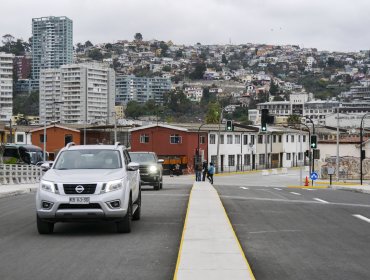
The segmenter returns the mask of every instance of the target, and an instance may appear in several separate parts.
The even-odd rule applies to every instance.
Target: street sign
[[[335,168],[333,167],[328,167],[327,171],[328,173],[328,175],[333,175],[335,172]]]
[[[318,175],[317,172],[311,172],[310,177],[311,180],[317,180],[318,179]]]

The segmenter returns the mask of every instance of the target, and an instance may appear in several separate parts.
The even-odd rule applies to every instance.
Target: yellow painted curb
[[[287,186],[287,188],[293,188],[308,189],[325,189],[329,187],[327,186]]]
[[[361,185],[357,183],[345,182],[338,182],[332,181],[332,185],[341,185],[356,186],[361,186]],[[331,183],[328,181],[315,181],[315,184],[325,184],[329,185]]]
[[[194,183],[193,185],[190,193],[188,202],[187,207],[185,219],[182,233],[181,238],[178,254],[175,271],[173,280],[177,280],[177,276],[180,263],[181,255],[183,244],[183,243],[185,232],[187,226],[189,207],[192,194],[192,189],[193,191]]]
[[[229,218],[226,211],[224,206],[220,198],[220,196],[217,190],[215,189],[218,196],[218,198],[221,204],[227,221],[231,229],[238,246],[241,254],[246,264],[250,275],[252,280],[256,280],[254,275],[252,271],[248,261],[243,250],[239,240],[237,236]]]

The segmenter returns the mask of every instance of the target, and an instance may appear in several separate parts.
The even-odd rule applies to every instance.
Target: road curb
[[[370,188],[369,190],[361,188],[359,188],[356,186],[351,187],[349,186],[337,185],[333,185],[331,186],[330,187],[330,188],[338,190],[343,190],[356,192],[370,194]]]
[[[35,188],[24,188],[26,189],[10,191],[6,192],[0,193],[0,199],[3,198],[11,197],[24,194],[31,193],[35,193],[37,189]]]

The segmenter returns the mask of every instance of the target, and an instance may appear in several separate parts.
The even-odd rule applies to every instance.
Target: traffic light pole
[[[362,186],[363,180],[363,167],[362,163],[363,159],[362,152],[363,136],[363,123],[366,116],[370,114],[369,112],[365,114],[364,114],[361,120],[360,127],[360,183]]]

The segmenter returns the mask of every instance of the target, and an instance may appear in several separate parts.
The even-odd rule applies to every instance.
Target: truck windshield
[[[121,168],[121,161],[119,152],[114,150],[101,150],[91,149],[85,150],[73,150],[63,151],[58,158],[55,164],[55,169],[63,170],[72,169],[114,169]]]
[[[156,162],[156,160],[153,154],[145,153],[130,153],[131,160],[134,162],[140,163],[149,162]]]

